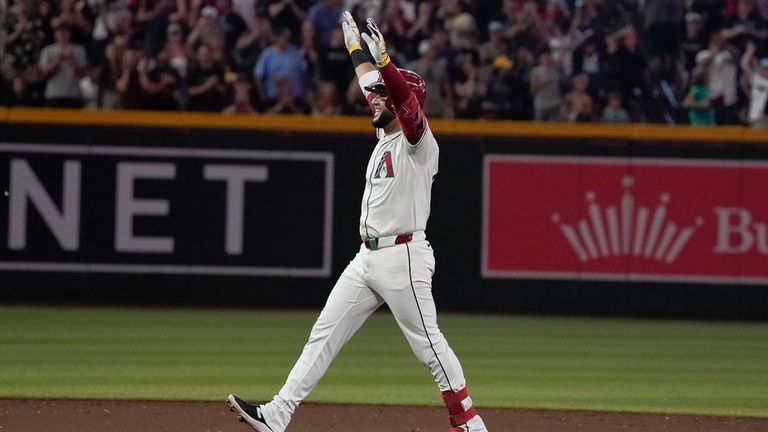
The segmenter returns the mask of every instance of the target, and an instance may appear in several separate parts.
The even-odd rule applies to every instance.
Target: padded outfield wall
[[[282,116],[249,117],[191,114],[13,109],[3,111],[0,123],[0,185],[4,195],[0,199],[0,301],[9,302],[280,306],[285,307],[321,307],[336,278],[361,244],[357,230],[367,159],[375,143],[367,119]],[[698,129],[642,125],[612,126],[433,120],[432,125],[440,145],[440,171],[435,181],[428,236],[436,251],[435,299],[441,309],[525,313],[768,319],[768,133],[739,128]]]

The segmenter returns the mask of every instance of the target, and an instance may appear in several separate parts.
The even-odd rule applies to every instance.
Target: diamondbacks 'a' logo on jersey
[[[382,156],[377,165],[375,171],[374,178],[383,178],[381,177],[391,178],[395,176],[392,160],[391,151],[386,151]]]

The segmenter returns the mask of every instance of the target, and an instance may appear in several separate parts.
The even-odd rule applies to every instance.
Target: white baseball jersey
[[[371,237],[385,237],[425,230],[430,211],[432,181],[438,170],[439,148],[428,124],[420,141],[415,146],[409,143],[402,131],[389,135],[382,134],[370,157],[366,170],[365,187],[361,203],[360,234],[361,238]]]

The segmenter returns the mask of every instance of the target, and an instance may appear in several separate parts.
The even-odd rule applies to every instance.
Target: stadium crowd
[[[368,106],[358,90],[339,24],[340,12],[350,9],[362,30],[367,16],[376,18],[397,64],[421,74],[430,89],[424,110],[431,117],[555,121],[652,122],[710,124],[746,124],[767,128],[768,70],[768,0],[202,0],[0,0],[0,105],[259,113],[370,114]]]

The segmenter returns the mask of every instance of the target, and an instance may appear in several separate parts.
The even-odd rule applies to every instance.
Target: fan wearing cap
[[[361,88],[371,106],[378,139],[366,168],[359,229],[361,244],[357,253],[336,282],[300,356],[277,395],[268,404],[252,405],[235,395],[228,396],[229,404],[242,420],[259,432],[285,432],[296,408],[312,391],[343,347],[373,312],[386,303],[415,355],[436,382],[448,411],[452,432],[487,432],[485,424],[474,408],[460,362],[438,327],[431,283],[436,261],[425,231],[430,211],[431,186],[438,167],[438,146],[422,110],[426,92],[424,81],[415,73],[397,68],[389,58],[383,38],[374,21],[368,18],[369,33],[361,36],[350,12],[344,12],[342,25],[346,47],[350,53]],[[370,62],[362,47],[364,41],[376,65]]]

